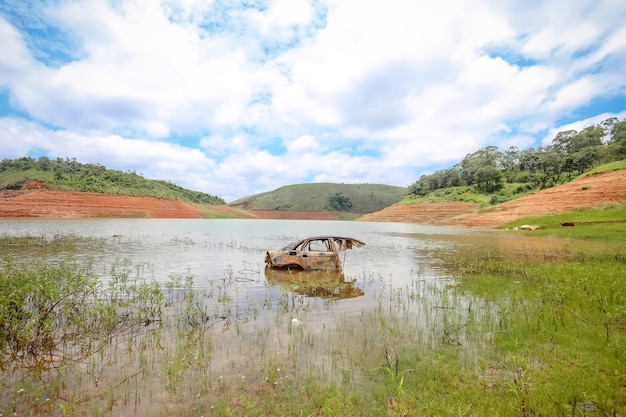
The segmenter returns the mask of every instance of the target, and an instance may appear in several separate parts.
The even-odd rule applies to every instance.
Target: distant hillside
[[[474,204],[482,208],[493,206],[508,201],[519,199],[527,195],[532,195],[544,189],[549,189],[555,186],[546,187],[538,189],[530,183],[503,183],[499,189],[487,192],[474,185],[470,185],[442,188],[434,190],[419,196],[409,192],[400,203],[405,204],[439,203],[456,202]],[[578,179],[601,173],[623,170],[626,170],[626,159],[603,164],[584,172],[576,178],[571,178],[567,180],[562,180],[560,184],[566,184]]]
[[[140,174],[109,169],[99,164],[82,164],[73,159],[50,159],[46,157],[35,158],[24,157],[12,160],[8,159],[0,160],[0,190],[20,190],[35,180],[40,182],[38,188],[46,188],[54,190],[67,190],[87,192],[106,193],[132,196],[153,197],[182,201],[189,203],[217,205],[226,205],[222,198],[201,192],[189,190],[167,181],[146,179]]]
[[[359,221],[384,222],[403,222],[472,227],[495,227],[524,218],[569,213],[569,217],[562,217],[567,222],[575,222],[577,209],[590,207],[601,208],[615,207],[626,204],[626,160],[597,167],[574,180],[557,186],[548,188],[497,204],[490,205],[472,190],[453,189],[446,195],[443,190],[438,190],[434,196],[430,195],[422,198],[407,197],[400,203],[361,217]],[[623,222],[618,226],[623,228]]]
[[[401,187],[377,184],[346,184],[324,183],[314,183],[310,184],[301,184],[284,186],[273,191],[254,195],[234,201],[229,205],[252,210],[298,211],[331,211],[361,213],[369,213],[381,210],[402,200],[408,191],[406,187]]]

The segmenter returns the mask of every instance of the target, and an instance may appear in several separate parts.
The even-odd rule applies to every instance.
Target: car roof
[[[281,249],[293,249],[301,244],[306,241],[317,240],[326,240],[330,239],[335,240],[342,240],[351,241],[355,246],[360,247],[366,244],[354,238],[347,237],[335,236],[330,236],[316,236],[304,238],[296,241],[292,242],[283,248]]]

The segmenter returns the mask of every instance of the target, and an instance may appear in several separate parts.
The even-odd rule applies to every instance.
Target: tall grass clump
[[[97,394],[67,389],[87,377],[93,377],[94,385],[98,383],[95,369],[103,365],[97,358],[106,358],[105,362],[111,362],[116,355],[116,348],[122,345],[130,350],[148,330],[153,329],[161,322],[164,296],[159,286],[138,276],[132,276],[127,264],[123,263],[112,268],[111,281],[105,286],[89,265],[82,265],[70,258],[53,263],[23,262],[7,258],[0,265],[0,366],[3,372],[0,382],[2,389],[0,403],[10,405],[0,408],[0,413],[14,413],[27,412],[34,415],[45,413],[58,406],[66,414],[79,402],[85,402]],[[12,399],[10,394],[14,390],[22,395]]]
[[[39,374],[52,367],[63,366],[68,359],[80,360],[99,349],[102,341],[101,332],[107,330],[108,314],[101,314],[100,306],[94,304],[97,299],[99,289],[95,276],[89,272],[79,270],[76,264],[69,262],[62,262],[57,265],[23,265],[8,259],[2,263],[0,271],[0,341],[2,349],[0,356],[0,367],[10,371],[16,368],[28,368]]]

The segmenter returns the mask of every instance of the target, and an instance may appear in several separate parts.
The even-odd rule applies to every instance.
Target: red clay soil
[[[457,202],[405,205],[395,205],[376,213],[367,214],[358,220],[362,221],[427,223],[439,225],[450,225],[472,227],[495,227],[520,218],[561,213],[581,207],[599,206],[626,202],[626,169],[587,177],[530,195],[481,210],[477,205]],[[197,206],[179,201],[147,197],[138,197],[108,194],[47,190],[45,182],[26,182],[21,190],[0,190],[0,218],[97,218],[101,217],[180,218],[202,218]],[[313,211],[243,210],[243,217],[253,217],[267,219],[292,219],[335,220],[339,218],[339,212]],[[210,206],[215,211],[238,210],[227,206]]]
[[[202,217],[198,211],[193,205],[179,201],[149,197],[139,197],[110,194],[37,189],[36,190],[0,191],[0,217],[19,218],[101,218],[105,217],[126,218],[198,218]]]
[[[563,213],[577,208],[618,204],[626,201],[626,170],[619,170],[585,177],[572,182],[561,185],[481,210],[475,205],[463,203],[444,203],[401,205],[392,206],[381,211],[364,216],[358,220],[371,221],[388,221],[426,223],[472,227],[495,227],[521,218]]]
[[[382,222],[401,222],[444,225],[456,216],[469,213],[479,208],[474,204],[458,202],[446,202],[444,203],[412,204],[410,205],[401,204],[388,207],[381,211],[364,215],[357,220],[361,221]]]

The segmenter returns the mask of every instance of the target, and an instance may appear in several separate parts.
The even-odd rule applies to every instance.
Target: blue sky
[[[187,188],[208,192],[230,201],[290,184],[310,182],[376,183],[407,186],[424,174],[458,163],[465,155],[486,146],[529,148],[549,143],[559,130],[580,129],[611,117],[626,118],[626,2],[620,0],[536,1],[469,0],[465,1],[363,0],[62,0],[42,1],[2,0],[0,14],[0,159],[27,156],[70,157],[84,163],[100,163],[110,168],[141,173],[147,178],[169,180]]]

